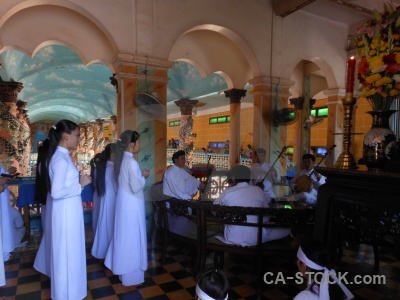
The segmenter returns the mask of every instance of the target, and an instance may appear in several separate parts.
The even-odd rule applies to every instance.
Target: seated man
[[[172,158],[174,165],[171,166],[165,171],[163,181],[163,192],[164,194],[178,199],[189,200],[197,193],[198,189],[204,188],[204,184],[188,173],[185,169],[185,153],[182,149],[173,154]],[[181,216],[174,216],[168,215],[168,218],[171,231],[180,234],[190,234],[196,230],[196,224]],[[191,211],[189,211],[190,215]]]
[[[251,172],[249,168],[240,164],[232,169],[232,179],[235,185],[223,191],[219,198],[213,203],[216,204],[230,206],[255,207],[268,207],[267,198],[261,189],[257,186],[253,186],[249,184],[251,176]],[[224,237],[216,237],[225,243],[243,246],[253,246],[257,244],[257,228],[237,225],[226,225],[224,231]],[[290,234],[290,228],[263,228],[263,242],[266,242],[284,238]],[[247,216],[247,221],[251,223],[257,223],[257,216]],[[268,216],[264,221],[268,223]]]
[[[173,154],[172,159],[174,164],[167,169],[164,174],[163,184],[163,188],[164,194],[180,199],[187,200],[191,199],[197,192],[199,188],[203,188],[204,184],[188,173],[185,168],[185,153],[182,149]]]
[[[257,162],[251,166],[251,175],[253,186],[262,182],[264,186],[263,190],[269,200],[276,198],[276,196],[273,190],[273,182],[279,182],[281,179],[281,177],[271,163],[265,162],[266,154],[266,150],[262,148],[258,148],[255,152],[255,157],[256,155]],[[269,171],[268,177],[264,178]]]
[[[302,161],[304,169],[298,171],[291,181],[290,186],[292,190],[295,194],[292,197],[297,201],[301,201],[307,204],[312,205],[316,204],[318,192],[318,188],[325,183],[325,177],[314,170],[315,156],[311,154],[304,154],[302,157]]]

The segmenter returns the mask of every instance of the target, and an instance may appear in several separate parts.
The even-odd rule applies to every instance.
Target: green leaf
[[[395,26],[396,28],[400,26],[400,16],[399,16],[396,21]]]
[[[374,12],[374,19],[378,21],[381,21],[382,19],[382,17],[380,13],[375,9],[374,8],[373,14]]]

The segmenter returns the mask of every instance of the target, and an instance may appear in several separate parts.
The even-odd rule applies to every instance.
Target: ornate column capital
[[[295,106],[293,107],[297,110],[303,110],[305,101],[304,97],[297,97],[299,98],[295,98],[289,99],[290,103],[291,104]],[[316,102],[316,99],[310,99],[310,110]]]
[[[25,108],[27,104],[28,103],[21,100],[18,100],[16,103],[18,112],[22,115]]]
[[[289,99],[290,103],[291,104],[295,106],[293,107],[297,110],[303,110],[304,103],[305,99],[302,97],[297,97],[299,98],[295,98]]]
[[[193,107],[194,109],[195,105],[200,101],[198,100],[181,99],[173,102],[180,108],[181,114],[182,115],[192,115]]]
[[[117,123],[117,116],[113,115],[111,116],[110,117],[110,118],[115,126]]]
[[[20,82],[9,82],[0,80],[0,101],[3,102],[11,102],[16,103],[18,94],[22,89],[24,85]]]
[[[246,92],[248,91],[241,89],[236,89],[234,88],[226,91],[224,91],[225,97],[230,99],[230,103],[240,103],[241,99],[246,96]]]
[[[106,120],[98,118],[95,120],[98,126],[102,127],[102,126],[105,121]]]

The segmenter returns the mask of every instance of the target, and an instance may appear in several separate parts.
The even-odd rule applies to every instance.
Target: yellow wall
[[[229,127],[230,123],[209,125],[209,118],[221,116],[229,115],[229,112],[225,112],[201,116],[193,116],[194,122],[193,132],[198,136],[193,138],[195,145],[195,151],[200,152],[202,147],[207,146],[209,141],[225,141],[229,135]],[[355,110],[356,115],[354,119],[355,125],[354,133],[361,133],[353,137],[351,151],[356,162],[362,157],[362,146],[365,133],[371,128],[372,122],[372,117],[365,112],[371,110],[369,103],[363,98],[358,98]],[[253,144],[252,132],[253,108],[241,109],[241,128],[240,132],[241,146],[245,151],[247,148],[247,144]],[[327,146],[327,119],[325,118],[323,122],[311,128],[311,146]],[[168,127],[167,132],[168,140],[172,138],[179,140],[179,127]],[[293,145],[295,136],[294,125],[287,125],[288,135],[287,146]],[[327,105],[327,100],[319,100],[314,107],[319,107]],[[168,122],[181,119],[179,117],[174,119],[168,119]]]
[[[201,148],[207,146],[209,142],[223,142],[229,139],[229,129],[230,123],[216,124],[210,125],[208,119],[221,116],[229,116],[229,112],[223,112],[201,116],[197,116],[193,115],[193,131],[191,131],[197,135],[193,139],[195,146],[195,152],[202,152]],[[241,126],[240,135],[241,147],[245,150],[247,150],[247,144],[253,144],[252,132],[253,108],[241,109]],[[179,118],[173,118],[168,120],[167,129],[167,143],[172,138],[179,141],[179,126],[173,127],[169,127],[169,122],[181,119]]]
[[[355,112],[355,116],[353,121],[355,125],[354,132],[359,134],[354,135],[353,140],[352,138],[351,152],[353,155],[356,162],[362,157],[363,139],[366,132],[371,128],[372,122],[372,117],[365,112],[372,110],[368,102],[365,98],[359,98],[354,108]],[[321,124],[316,125],[311,128],[311,146],[326,146],[327,134],[327,118]],[[294,143],[295,134],[294,125],[288,125],[288,138],[287,145],[293,145]],[[326,100],[318,100],[316,107],[326,106]]]

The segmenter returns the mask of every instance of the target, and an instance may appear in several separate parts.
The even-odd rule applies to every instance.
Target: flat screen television
[[[211,148],[222,149],[224,147],[225,143],[226,142],[209,142],[209,147]]]
[[[314,150],[315,156],[320,157],[321,157],[325,156],[327,152],[327,148],[325,147],[315,147],[315,152]]]

